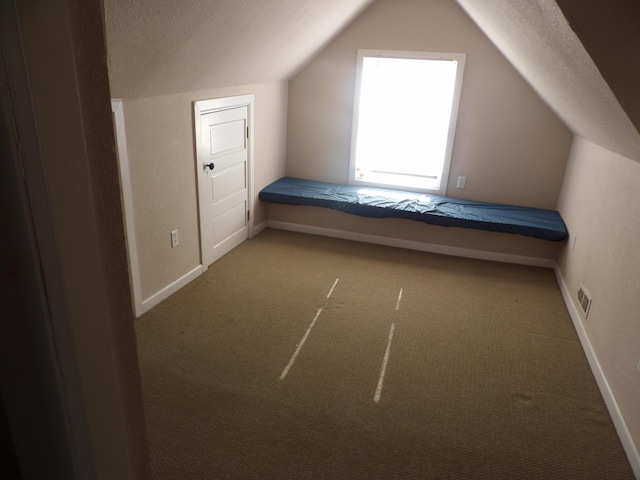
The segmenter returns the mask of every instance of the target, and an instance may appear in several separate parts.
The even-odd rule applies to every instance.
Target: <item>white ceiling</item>
[[[555,0],[530,0],[524,1],[502,0],[456,0],[538,93],[574,133],[623,156],[640,161],[640,135],[628,117],[582,44],[570,26]],[[616,49],[616,44],[611,44],[612,49]]]
[[[104,0],[111,89],[113,98],[137,98],[208,89],[289,80],[374,0]],[[628,117],[554,0],[455,0],[470,16],[574,133],[623,156],[640,161],[640,135]],[[582,2],[573,2],[574,13],[580,13]],[[608,41],[596,36],[598,43]],[[625,22],[633,26],[638,22]]]
[[[310,60],[365,8],[374,0],[104,0],[111,89],[113,98],[138,98],[216,88],[282,81],[290,78]]]

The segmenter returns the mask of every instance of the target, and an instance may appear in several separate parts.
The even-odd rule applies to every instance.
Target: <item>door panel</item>
[[[248,238],[248,222],[247,218],[248,206],[248,145],[247,134],[248,108],[246,105],[200,114],[200,144],[198,148],[200,184],[203,265],[207,267],[216,260]]]
[[[244,162],[225,169],[222,173],[212,175],[212,192],[213,196],[212,201],[218,201],[231,194],[242,190],[246,190],[246,175]]]
[[[220,200],[212,203],[210,209],[212,221],[229,211],[240,205],[246,205],[247,199],[246,190],[241,190]],[[246,220],[246,209],[242,217]]]
[[[237,119],[218,124],[211,125],[209,130],[210,136],[210,154],[212,156],[230,153],[234,151],[241,151],[246,148],[245,119]]]
[[[214,218],[213,224],[213,237],[214,247],[218,246],[226,240],[245,227],[246,219],[246,211],[244,203],[238,203]]]

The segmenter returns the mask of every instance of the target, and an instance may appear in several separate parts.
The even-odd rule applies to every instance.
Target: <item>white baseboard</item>
[[[591,369],[606,405],[632,469],[636,478],[640,480],[640,453],[627,426],[613,393],[609,385],[596,353],[591,343],[583,322],[583,318],[579,311],[573,296],[569,290],[557,264],[553,267],[562,295],[588,361]]]
[[[440,254],[523,265],[550,268],[554,268],[556,262],[551,259],[524,256],[478,250],[406,240],[401,239],[326,228],[285,222],[268,220],[265,225],[270,228],[285,230],[363,242]]]
[[[203,265],[199,265],[191,271],[181,277],[146,299],[142,301],[140,307],[135,309],[136,318],[140,316],[164,300],[201,275],[204,271]],[[252,237],[258,234],[262,231],[267,228],[267,222],[265,221],[253,227],[252,232]]]
[[[165,287],[143,301],[140,315],[148,311],[192,281],[203,273],[203,268],[201,264],[175,281]]]
[[[259,224],[254,226],[251,232],[251,238],[252,238],[267,228],[267,221],[264,221]]]

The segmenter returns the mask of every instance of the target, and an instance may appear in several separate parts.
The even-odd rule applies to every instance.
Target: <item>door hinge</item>
[[[249,138],[249,128],[247,125],[246,130],[246,136],[248,140]]]
[[[250,221],[250,212],[248,209],[247,214],[247,221]]]

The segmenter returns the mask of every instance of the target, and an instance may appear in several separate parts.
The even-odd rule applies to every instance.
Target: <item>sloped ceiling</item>
[[[374,0],[104,0],[111,89],[113,98],[137,98],[208,89],[288,80],[298,71]],[[574,133],[623,156],[640,162],[640,96],[636,86],[640,84],[640,64],[636,61],[640,50],[639,8],[637,0],[609,0],[602,2],[579,0],[455,0],[460,5]]]
[[[291,77],[374,0],[104,0],[106,30],[112,98],[138,98],[216,88],[282,81]]]
[[[640,83],[640,29],[640,2],[636,0],[609,0],[605,2],[600,1],[568,0],[556,0],[570,25],[588,52],[636,128],[640,131],[640,94],[638,90]]]
[[[580,40],[572,29],[555,0],[531,0],[515,2],[511,0],[456,0],[532,86],[574,133],[614,152],[640,162],[640,135]],[[601,24],[593,22],[593,15],[584,13],[592,21],[583,23],[590,39],[604,52],[613,52],[624,47],[618,43],[626,39],[637,38],[637,34],[615,38],[600,28]],[[567,4],[568,17],[582,17],[582,12],[587,12],[590,2],[582,0]],[[629,3],[637,0],[607,0],[606,8],[612,18],[625,16],[625,9],[616,9],[615,3]],[[636,45],[632,56],[626,58],[627,64],[635,62],[640,51],[640,46]],[[629,64],[618,67],[623,77],[630,68]],[[636,30],[640,18],[635,18],[631,24]],[[629,20],[619,22],[619,26],[629,25]],[[621,94],[620,99],[629,99]]]

